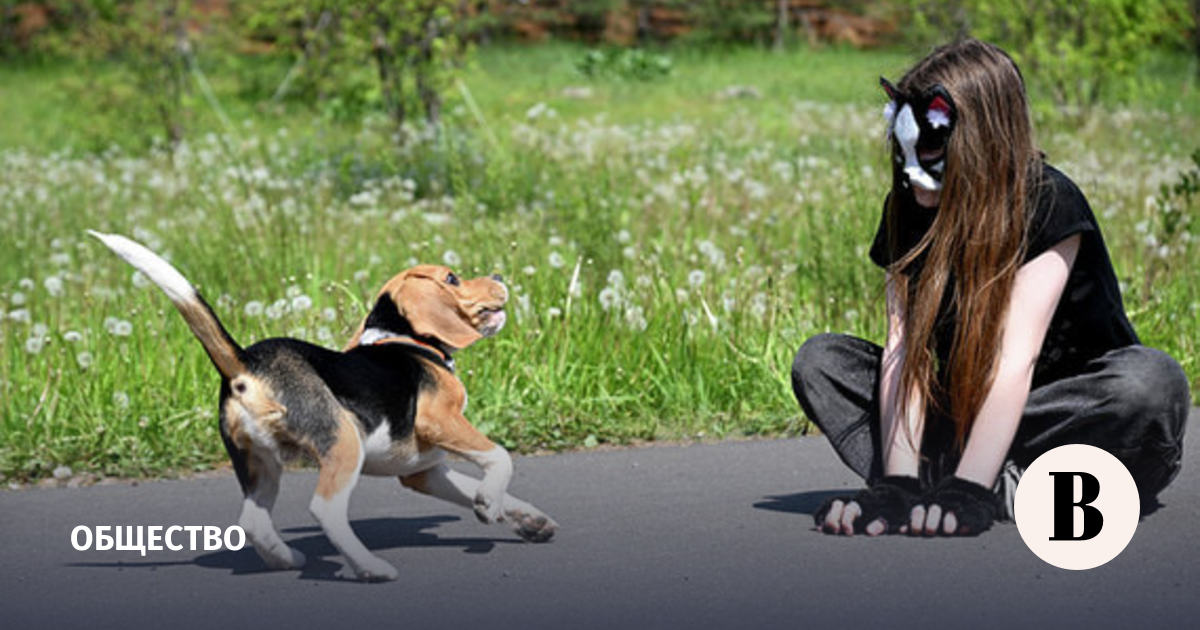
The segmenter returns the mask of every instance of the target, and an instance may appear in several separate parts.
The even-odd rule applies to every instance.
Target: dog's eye
[[[445,280],[446,283],[453,286],[457,286],[461,285],[459,277],[453,273],[449,273]]]

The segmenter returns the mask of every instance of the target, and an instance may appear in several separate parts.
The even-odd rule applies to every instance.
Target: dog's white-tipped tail
[[[218,371],[226,378],[232,378],[246,371],[242,358],[242,350],[223,327],[212,310],[186,278],[165,260],[144,246],[121,235],[102,233],[88,229],[89,234],[95,237],[162,289],[176,306],[192,331],[204,347]]]

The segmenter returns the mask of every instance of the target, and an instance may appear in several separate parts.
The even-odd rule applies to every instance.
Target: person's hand
[[[990,528],[999,515],[998,499],[991,489],[956,476],[948,476],[928,492],[911,510],[909,523],[901,527],[900,532],[915,535],[976,536]]]
[[[899,532],[907,523],[914,506],[920,502],[922,488],[919,480],[915,477],[893,475],[882,478],[873,484],[853,495],[830,498],[814,514],[815,526],[824,533],[850,535],[865,533],[871,536]]]

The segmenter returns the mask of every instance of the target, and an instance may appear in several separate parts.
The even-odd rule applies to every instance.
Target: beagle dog
[[[266,339],[242,349],[232,338],[194,287],[171,265],[145,247],[122,236],[89,232],[160,287],[172,300],[220,373],[220,433],[245,496],[239,524],[269,568],[298,568],[306,562],[303,554],[283,542],[270,517],[285,460],[306,455],[319,464],[318,484],[309,509],[360,580],[391,580],[399,576],[395,568],[369,551],[352,531],[347,516],[348,499],[361,474],[398,477],[403,486],[470,508],[483,523],[506,522],[526,541],[543,542],[553,537],[558,525],[537,508],[506,493],[512,474],[512,461],[507,451],[484,436],[463,416],[467,393],[454,371],[453,353],[499,331],[505,323],[508,292],[499,275],[463,280],[444,266],[418,266],[396,275],[380,290],[373,307],[346,348],[339,352],[289,338]],[[454,471],[445,462],[447,452],[460,456],[482,468],[482,480]]]

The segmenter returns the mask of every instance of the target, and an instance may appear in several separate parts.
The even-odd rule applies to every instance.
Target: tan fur
[[[429,494],[426,488],[427,476],[427,471],[423,471],[418,473],[400,477],[400,481],[403,486],[425,494]]]
[[[351,481],[358,470],[362,447],[358,430],[353,416],[348,412],[340,412],[338,419],[338,433],[336,441],[319,460],[320,468],[316,493],[326,499],[330,499],[341,491]]]
[[[418,399],[415,427],[416,433],[420,441],[457,453],[482,452],[492,450],[496,445],[477,429],[464,417],[462,412],[465,401],[465,390],[456,377],[444,370],[434,370],[436,386]]]
[[[224,413],[226,420],[226,429],[233,443],[244,450],[249,450],[253,446],[249,428],[244,425],[243,411],[263,433],[275,439],[286,438],[288,432],[282,421],[287,408],[278,402],[274,393],[270,386],[260,379],[250,374],[242,374],[230,381],[231,395],[226,399]]]
[[[248,371],[238,357],[236,349],[221,332],[219,323],[200,302],[175,303],[190,329],[202,344],[220,373],[227,378],[233,378]]]

